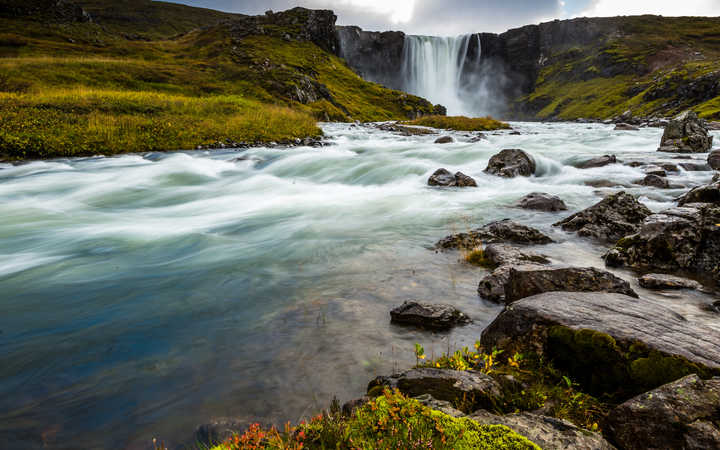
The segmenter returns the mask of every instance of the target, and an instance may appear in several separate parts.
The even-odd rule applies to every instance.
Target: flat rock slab
[[[458,325],[470,323],[471,319],[466,315],[451,305],[441,304],[426,304],[413,301],[406,301],[400,306],[390,311],[391,321],[395,323],[418,326],[419,327],[440,330],[446,330]]]
[[[608,292],[619,293],[638,298],[638,294],[631,288],[628,282],[606,271],[590,267],[583,268],[577,267],[558,268],[514,267],[509,271],[507,283],[505,285],[505,302],[510,303],[528,297],[546,292]]]
[[[645,218],[653,213],[650,210],[628,193],[622,191],[605,198],[598,203],[584,210],[570,216],[553,225],[558,226],[567,231],[576,231],[580,236],[593,238],[603,241],[614,242],[621,238],[637,231]]]
[[[479,372],[469,371],[460,371],[430,368],[416,368],[389,377],[381,376],[370,382],[368,389],[368,394],[373,394],[376,387],[386,387],[399,390],[404,394],[411,397],[416,397],[427,393],[438,400],[446,401],[455,404],[460,400],[470,401],[476,404],[478,408],[490,408],[501,395],[500,385],[488,375]]]
[[[621,447],[628,450],[638,450],[651,448],[698,449],[720,449],[720,431],[717,424],[720,414],[720,377],[702,381],[697,375],[691,375],[633,398],[615,408],[608,416],[608,432]]]
[[[653,290],[669,290],[686,289],[701,290],[703,285],[693,280],[675,276],[663,274],[647,274],[638,279],[641,287]]]
[[[612,164],[617,164],[617,159],[615,155],[605,155],[600,157],[595,158],[585,161],[579,163],[574,166],[577,168],[582,169],[586,169],[602,167]]]
[[[485,244],[505,242],[528,245],[537,244],[547,244],[553,242],[551,238],[534,228],[530,227],[506,219],[500,221],[492,222],[480,228],[471,231],[467,233],[462,233],[445,237],[436,244],[436,248],[449,249],[458,248],[471,249],[480,247]]]
[[[508,306],[483,332],[481,341],[485,348],[502,348],[508,353],[531,351],[546,356],[560,368],[567,371],[586,388],[600,393],[605,392],[624,391],[629,397],[661,385],[693,372],[720,375],[720,332],[709,319],[696,318],[691,321],[664,306],[645,299],[638,299],[615,293],[590,293],[552,292],[522,299]]]
[[[539,446],[544,449],[571,450],[579,449],[586,450],[612,450],[616,449],[599,434],[582,429],[567,421],[560,419],[526,412],[501,416],[480,409],[467,417],[483,425],[503,425],[524,436]]]
[[[550,262],[547,257],[538,253],[528,250],[519,248],[505,244],[496,243],[487,245],[483,252],[486,260],[491,264],[495,266],[499,266],[507,264],[521,264],[525,263],[546,264]]]

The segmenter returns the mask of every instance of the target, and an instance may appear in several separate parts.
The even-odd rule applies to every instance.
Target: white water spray
[[[474,97],[481,94],[473,86],[475,77],[464,77],[464,72],[475,73],[480,68],[469,68],[468,64],[480,64],[481,50],[480,40],[478,34],[470,34],[454,37],[406,36],[403,52],[403,60],[404,90],[408,92],[428,99],[434,103],[439,103],[446,107],[449,114],[476,115],[473,105],[476,103]],[[477,55],[468,55],[470,44],[473,39],[477,40]]]

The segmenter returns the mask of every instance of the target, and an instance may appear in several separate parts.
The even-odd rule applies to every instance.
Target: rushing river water
[[[709,181],[711,172],[682,172],[669,178],[687,188],[663,191],[630,184],[643,176],[642,170],[621,165],[585,170],[573,169],[572,162],[613,152],[622,160],[685,162],[655,152],[662,132],[658,128],[623,133],[605,125],[516,123],[521,135],[498,132],[475,144],[459,132],[453,145],[433,145],[436,136],[403,137],[357,125],[327,124],[324,129],[334,145],[325,148],[253,149],[244,151],[186,152],[46,161],[0,168],[0,448],[147,448],[153,436],[176,444],[189,441],[196,425],[221,416],[264,422],[296,421],[320,411],[336,395],[342,401],[361,395],[371,377],[414,364],[413,344],[420,341],[431,354],[473,343],[501,308],[478,298],[475,287],[485,271],[462,264],[457,253],[437,253],[429,249],[440,237],[507,217],[538,227],[559,242],[541,249],[557,263],[603,266],[599,257],[605,248],[553,228],[550,224],[568,215],[531,212],[510,207],[521,196],[536,190],[562,196],[572,212],[592,205],[614,189],[589,187],[584,183],[608,179],[625,185],[654,211],[671,206],[673,198],[691,186]],[[473,324],[448,333],[432,334],[389,324],[388,310],[408,299],[455,304],[476,320]],[[538,159],[538,175],[531,178],[502,179],[482,174],[489,158],[503,148],[523,148]],[[427,187],[426,178],[439,167],[462,171],[478,180],[479,189],[447,190]],[[692,303],[710,301],[701,294],[687,294]],[[691,304],[688,315],[701,310]]]

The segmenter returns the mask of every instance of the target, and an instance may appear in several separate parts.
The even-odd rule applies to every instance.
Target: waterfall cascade
[[[402,77],[405,91],[428,99],[434,103],[443,104],[447,109],[449,114],[476,115],[480,113],[477,102],[478,96],[483,95],[480,61],[482,51],[479,37],[476,33],[453,37],[406,36],[403,51]],[[476,40],[476,45],[470,46],[472,40]],[[475,52],[469,54],[471,47]]]

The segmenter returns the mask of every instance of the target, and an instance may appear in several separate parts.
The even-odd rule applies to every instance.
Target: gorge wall
[[[508,118],[571,119],[581,117],[604,119],[626,113],[639,116],[667,115],[688,107],[698,107],[706,117],[718,117],[720,105],[720,18],[666,18],[654,16],[582,18],[525,26],[500,34],[480,33],[456,39],[467,39],[468,43],[450,64],[463,60],[458,75],[462,98],[468,103],[465,111],[450,107],[450,112],[482,114],[489,113]],[[338,27],[339,53],[361,76],[395,89],[413,91],[408,69],[408,47],[418,38],[399,32],[368,32],[356,27]],[[443,100],[430,97],[435,103]]]

